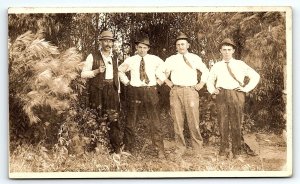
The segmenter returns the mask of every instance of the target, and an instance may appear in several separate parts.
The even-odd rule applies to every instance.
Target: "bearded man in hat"
[[[241,127],[243,114],[243,110],[245,101],[245,93],[247,93],[256,87],[260,79],[260,77],[258,73],[244,62],[243,61],[234,59],[233,57],[236,47],[235,43],[227,37],[220,44],[220,51],[222,55],[222,61],[215,63],[211,69],[208,80],[207,84],[207,88],[210,93],[216,95],[216,102],[217,106],[219,130],[221,135],[219,155],[223,157],[228,157],[230,154],[230,150],[229,133],[231,136],[231,151],[234,158],[238,157],[241,153],[242,138],[241,131]],[[249,77],[250,80],[247,85],[244,84],[244,80],[246,76]]]
[[[198,91],[203,88],[206,82],[209,72],[208,68],[206,66],[198,55],[191,53],[188,50],[190,46],[188,38],[185,34],[181,33],[176,39],[176,44],[177,54],[171,56],[166,59],[165,63],[160,66],[156,73],[157,77],[164,82],[171,88],[170,93],[170,105],[171,115],[173,119],[174,128],[175,136],[175,141],[178,149],[176,151],[180,156],[185,153],[186,147],[186,143],[183,132],[184,128],[184,120],[186,115],[188,126],[190,131],[192,146],[195,152],[198,153],[201,148],[202,148],[203,140],[201,136],[199,126],[200,122],[199,117],[199,95]],[[199,80],[197,76],[197,71],[201,71],[201,77]],[[170,74],[170,80],[167,78]]]
[[[137,118],[141,116],[141,107],[143,107],[148,117],[149,121],[150,132],[153,145],[155,146],[158,151],[158,158],[165,158],[163,138],[161,123],[158,110],[158,98],[157,87],[158,81],[155,75],[155,73],[159,65],[163,63],[163,60],[158,57],[154,55],[148,54],[148,52],[151,46],[148,38],[146,37],[135,42],[136,46],[136,52],[137,54],[126,59],[119,67],[119,73],[120,79],[123,84],[128,87],[128,94],[129,108],[127,112],[126,122],[123,141],[124,145],[124,152],[133,152],[136,136],[135,130]],[[126,72],[130,72],[130,81],[126,75]]]
[[[100,40],[100,49],[93,52],[87,56],[83,69],[81,73],[81,77],[90,79],[89,82],[89,104],[90,108],[95,110],[97,114],[98,123],[102,123],[104,117],[106,117],[109,129],[108,132],[112,149],[110,153],[119,153],[121,144],[120,131],[119,120],[118,115],[120,107],[119,96],[119,90],[120,86],[118,74],[118,57],[112,52],[112,48],[115,40],[111,31],[103,31],[100,35],[99,42]]]

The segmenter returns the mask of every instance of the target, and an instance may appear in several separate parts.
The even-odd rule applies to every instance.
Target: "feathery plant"
[[[41,33],[33,34],[29,31],[18,37],[11,45],[9,49],[9,77],[10,93],[12,97],[22,104],[23,110],[28,117],[30,123],[38,123],[40,120],[39,115],[35,112],[35,108],[47,106],[59,113],[61,113],[69,108],[71,100],[76,100],[77,95],[70,85],[72,81],[78,77],[82,66],[81,61],[81,55],[77,52],[75,48],[71,48],[62,53],[61,54],[57,47],[52,45],[48,42],[41,38]]]
[[[59,126],[66,121],[71,121],[72,114],[70,115],[71,110],[77,100],[77,93],[82,91],[84,80],[80,78],[79,72],[82,70],[82,58],[75,48],[70,48],[63,52],[53,45],[43,39],[43,32],[38,32],[35,34],[29,31],[17,37],[17,38],[9,44],[9,100],[10,112],[9,116],[10,120],[10,137],[11,141],[23,141],[29,140],[33,143],[37,143],[41,141],[47,141],[52,144],[57,141],[56,135],[57,135]],[[20,143],[15,142],[16,146]],[[22,139],[27,138],[26,140]]]

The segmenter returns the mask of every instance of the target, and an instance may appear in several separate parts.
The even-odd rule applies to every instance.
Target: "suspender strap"
[[[233,79],[237,81],[241,87],[242,87],[246,86],[241,82],[238,80],[237,79],[231,69],[229,65],[229,62],[226,62],[226,65],[229,72]]]

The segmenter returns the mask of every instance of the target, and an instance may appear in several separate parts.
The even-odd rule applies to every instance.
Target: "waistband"
[[[220,87],[218,87],[218,89],[223,90],[236,91],[237,91],[237,88],[231,89],[227,89]]]
[[[103,82],[106,83],[113,83],[114,82],[113,79],[104,79]]]
[[[194,86],[185,86],[177,85],[173,85],[173,89],[174,87],[179,88],[190,88],[194,89]]]
[[[132,86],[130,85],[129,87],[137,89],[152,89],[152,88],[156,89],[156,85],[152,86]]]

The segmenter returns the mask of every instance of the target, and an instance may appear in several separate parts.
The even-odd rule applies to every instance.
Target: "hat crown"
[[[113,33],[109,31],[103,31],[100,35],[100,40],[103,39],[108,39],[115,40],[114,36],[113,38]]]
[[[227,38],[226,38],[221,42],[220,47],[225,44],[228,44],[234,46],[232,47],[236,47],[236,45],[231,39]]]
[[[186,36],[187,35],[181,32],[178,36],[177,35],[176,41],[178,40],[185,39],[183,40],[188,40],[188,37]]]
[[[140,43],[144,44],[148,46],[152,46],[151,45],[148,37],[144,37],[140,39],[135,42],[136,44]]]

